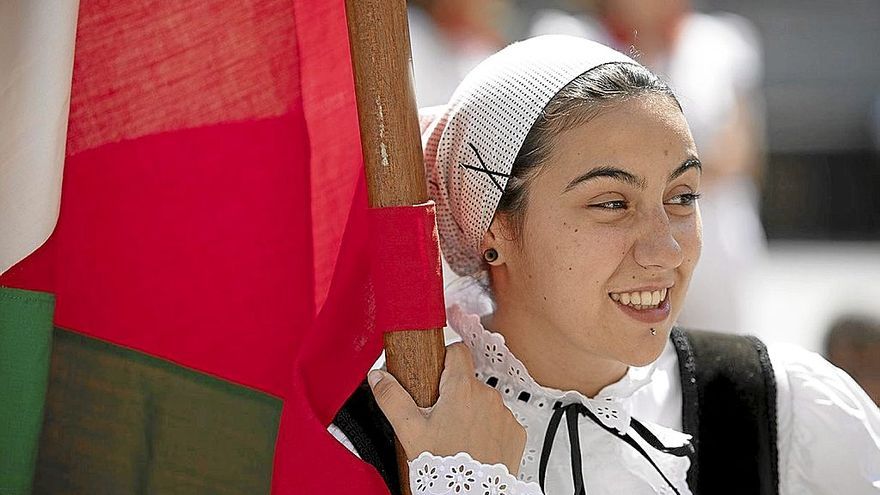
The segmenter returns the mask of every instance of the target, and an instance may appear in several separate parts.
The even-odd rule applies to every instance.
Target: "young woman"
[[[375,397],[357,392],[335,423],[358,454],[376,465],[395,489],[394,458],[386,416],[410,460],[409,484],[414,493],[644,494],[667,493],[877,493],[880,488],[880,412],[849,377],[816,355],[794,348],[765,346],[755,339],[683,331],[673,328],[702,246],[699,207],[701,163],[688,126],[670,89],[642,66],[608,47],[573,37],[545,36],[514,44],[485,61],[464,80],[448,105],[437,111],[423,133],[429,190],[437,205],[442,250],[453,271],[479,281],[447,296],[449,325],[464,341],[449,347],[437,405],[419,410],[391,375],[377,369],[367,377]],[[780,311],[796,310],[797,301],[779,301]]]

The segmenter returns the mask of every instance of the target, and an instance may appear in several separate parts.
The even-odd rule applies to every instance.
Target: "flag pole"
[[[428,200],[416,105],[411,77],[411,52],[405,0],[345,0],[362,144],[370,207],[384,207],[421,204]],[[445,348],[442,328],[387,332],[384,337],[387,368],[410,394],[418,406],[427,407],[434,404],[438,397],[438,387],[445,356]],[[409,494],[408,470],[404,454],[398,442],[398,464],[403,492]]]

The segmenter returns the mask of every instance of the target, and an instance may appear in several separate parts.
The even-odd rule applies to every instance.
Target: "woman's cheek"
[[[630,232],[612,228],[594,229],[583,236],[578,245],[578,255],[572,261],[583,282],[589,281],[603,291],[614,274],[621,270],[631,248],[632,242]]]
[[[682,251],[685,256],[685,264],[689,260],[694,263],[699,257],[702,245],[702,228],[698,209],[693,215],[674,218],[674,236]]]

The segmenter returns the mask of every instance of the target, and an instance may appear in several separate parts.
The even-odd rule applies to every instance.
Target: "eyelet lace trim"
[[[516,479],[503,464],[486,465],[476,461],[468,453],[460,453],[453,456],[440,457],[423,451],[415,460],[409,462],[410,487],[413,494],[443,495],[447,494],[462,495],[541,495],[540,487],[535,483],[527,483]]]
[[[630,425],[630,416],[629,405],[622,400],[650,381],[650,372],[645,378],[631,379],[625,388],[628,395],[621,398],[606,394],[604,390],[594,399],[574,391],[565,392],[541,386],[528,374],[523,363],[510,352],[502,335],[489,331],[482,326],[479,315],[467,313],[459,306],[455,305],[449,308],[449,321],[451,328],[461,336],[463,341],[471,350],[475,363],[475,373],[478,378],[499,391],[506,400],[519,400],[540,409],[551,409],[556,401],[565,404],[576,402],[583,403],[603,424],[622,433],[628,432]]]

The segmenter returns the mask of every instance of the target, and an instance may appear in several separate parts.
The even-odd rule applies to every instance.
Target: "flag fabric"
[[[186,2],[81,0],[79,7],[59,219],[49,241],[0,277],[0,296],[24,289],[54,303],[54,336],[42,435],[34,470],[33,493],[260,493],[271,487],[273,493],[386,493],[377,471],[351,454],[327,433],[326,426],[381,352],[381,337],[373,283],[375,243],[368,209],[343,1],[275,0],[190,0]],[[406,321],[413,328],[443,326],[442,304]],[[0,366],[0,383],[21,381]],[[35,319],[46,334],[45,310]],[[0,317],[0,335],[10,327]]]
[[[58,2],[43,0],[8,0],[0,3],[0,235],[0,274],[32,252],[46,240],[55,225],[58,213],[66,131],[77,7],[76,0]]]
[[[30,493],[37,453],[37,447],[43,415],[51,341],[54,300],[52,294],[12,289],[0,289],[0,493],[16,495]]]

